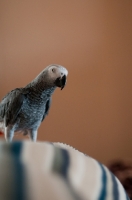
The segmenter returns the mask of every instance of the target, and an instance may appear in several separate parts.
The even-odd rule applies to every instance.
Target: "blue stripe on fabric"
[[[73,188],[71,183],[68,178],[68,170],[70,167],[70,159],[68,150],[63,149],[59,149],[61,150],[62,161],[61,165],[60,174],[64,177],[66,182],[69,189],[70,194],[72,195],[73,199],[78,200],[82,200],[82,199],[76,192]]]
[[[11,148],[10,148],[13,159],[14,165],[14,173],[13,171],[15,178],[15,200],[25,200],[24,195],[24,174],[23,167],[21,161],[21,156],[22,146],[22,142],[15,142],[11,143]]]
[[[69,154],[67,150],[58,148],[59,147],[55,147],[54,151],[55,149],[55,152],[53,162],[53,171],[58,173],[64,177],[66,180],[67,174],[67,173],[70,162]]]
[[[73,198],[74,199],[78,200],[82,200],[82,199],[74,190],[70,181],[68,178],[68,170],[70,167],[70,158],[68,150],[66,150],[62,148],[55,147],[55,152],[53,162],[53,171],[58,174],[62,176],[69,191],[69,192]]]
[[[130,200],[130,199],[126,193],[126,199],[129,200]]]
[[[119,195],[118,184],[116,179],[114,175],[111,173],[113,186],[113,200],[119,200]]]
[[[130,200],[130,199],[127,194],[125,190],[126,198],[126,200]]]
[[[107,185],[107,179],[106,172],[102,164],[98,163],[100,167],[102,172],[102,176],[101,180],[102,184],[101,183],[102,186],[99,198],[97,199],[100,200],[105,200],[106,198],[107,193],[106,189]]]
[[[68,151],[64,149],[61,149],[62,156],[63,160],[61,170],[60,172],[66,179],[67,175],[68,169],[70,162]]]

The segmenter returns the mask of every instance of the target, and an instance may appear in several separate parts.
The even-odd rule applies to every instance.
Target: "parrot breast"
[[[40,125],[43,115],[45,111],[45,102],[41,101],[43,100],[37,102],[37,103],[27,100],[23,105],[21,111],[18,116],[17,121],[15,125],[15,131],[20,131],[22,129],[37,129]]]

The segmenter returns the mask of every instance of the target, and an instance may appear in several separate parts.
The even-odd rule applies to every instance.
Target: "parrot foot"
[[[5,127],[5,133],[4,131],[5,135],[6,142],[11,142],[13,140],[14,134],[14,130],[12,126],[9,126]]]
[[[30,139],[35,142],[36,142],[37,138],[37,130],[30,130],[28,134],[29,134]]]

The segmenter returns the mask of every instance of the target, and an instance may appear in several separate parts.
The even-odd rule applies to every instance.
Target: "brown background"
[[[61,92],[58,88],[54,93],[52,106],[49,115],[40,127],[39,131],[38,140],[49,141],[57,141],[67,143],[97,159],[105,163],[114,158],[132,158],[132,60],[132,0],[106,0],[82,0],[69,0],[65,1],[59,0],[40,0],[36,1],[32,0],[25,1],[9,0],[0,1],[0,98],[13,88],[24,86],[29,82],[48,65],[52,63],[60,64],[66,67],[69,72],[68,80],[66,88]]]

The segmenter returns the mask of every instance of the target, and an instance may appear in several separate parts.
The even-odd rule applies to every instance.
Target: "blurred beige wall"
[[[65,1],[57,0],[40,0],[36,1],[32,0],[24,1],[10,0],[0,1],[0,94],[0,98],[13,88],[24,86],[29,82],[44,68],[49,64],[56,63],[63,65],[69,70],[68,82],[66,88],[61,92],[58,88],[54,94],[50,113],[39,129],[38,140],[62,142],[67,143],[95,158],[105,163],[114,158],[132,158],[132,61],[132,0],[106,0],[90,0],[69,0]]]

